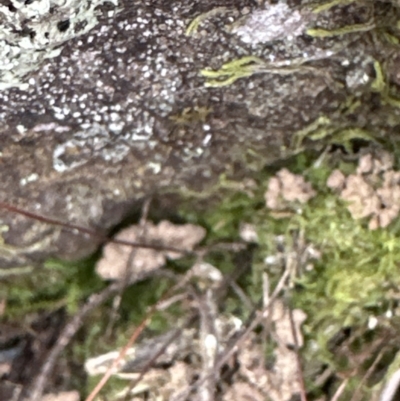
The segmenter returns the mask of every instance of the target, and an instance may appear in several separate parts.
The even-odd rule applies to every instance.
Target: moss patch
[[[302,153],[285,164],[292,171],[303,175],[312,185],[317,195],[305,205],[294,204],[282,214],[268,212],[263,197],[269,179],[277,169],[271,168],[255,178],[257,184],[253,191],[243,190],[221,194],[221,202],[215,209],[207,211],[199,217],[190,212],[182,213],[190,221],[202,224],[210,229],[209,241],[239,241],[239,227],[244,222],[253,224],[259,236],[259,242],[252,266],[252,270],[240,283],[249,298],[256,301],[262,298],[261,274],[267,270],[272,282],[276,282],[282,273],[283,265],[279,262],[268,264],[267,259],[281,254],[297,252],[299,241],[310,245],[321,253],[321,258],[295,272],[293,278],[293,287],[288,294],[292,307],[303,309],[309,315],[304,327],[308,342],[302,353],[308,373],[314,365],[322,366],[326,364],[338,375],[351,377],[347,390],[350,397],[355,390],[370,393],[367,388],[361,391],[359,387],[372,384],[369,380],[361,386],[360,381],[374,362],[378,352],[373,350],[372,345],[392,356],[400,344],[377,344],[378,340],[398,326],[397,309],[400,280],[398,273],[400,254],[400,244],[398,240],[400,223],[394,222],[386,229],[369,230],[366,219],[353,220],[344,202],[326,186],[326,181],[333,168],[338,167],[347,174],[355,170],[356,163],[341,161],[334,157],[326,157],[322,162],[310,154]],[[332,344],[334,337],[350,328],[353,334],[348,340],[353,353],[339,352]],[[227,271],[232,260],[220,253],[210,253],[209,261]],[[226,301],[229,310],[242,311],[244,317],[248,312],[234,297]],[[378,327],[373,330],[369,328],[370,319],[378,319]],[[307,377],[310,391],[315,387],[312,377]],[[390,356],[385,364],[390,365]]]

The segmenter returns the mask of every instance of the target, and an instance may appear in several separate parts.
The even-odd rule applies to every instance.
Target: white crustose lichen
[[[281,39],[291,39],[303,34],[307,25],[313,17],[311,12],[301,11],[291,8],[286,3],[279,3],[277,4],[268,4],[264,10],[257,10],[252,13],[237,25],[232,28],[232,33],[237,34],[243,42],[254,44],[270,42]]]
[[[96,8],[107,0],[35,0],[31,1],[11,0],[8,6],[0,4],[0,90],[6,89],[10,87],[18,87],[25,90],[29,85],[23,78],[28,73],[36,69],[45,59],[58,56],[62,49],[60,45],[73,38],[86,33],[97,24]],[[117,5],[117,0],[112,0],[115,6]]]

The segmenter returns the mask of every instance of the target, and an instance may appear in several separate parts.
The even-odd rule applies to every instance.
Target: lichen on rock
[[[72,138],[56,146],[53,152],[53,168],[60,173],[80,166],[86,163],[95,156],[99,156],[104,160],[111,163],[120,162],[129,151],[129,147],[121,140],[117,143],[113,143],[110,132],[102,126],[97,123],[85,130],[75,133]]]
[[[276,4],[268,4],[263,10],[256,10],[249,15],[246,19],[232,29],[232,32],[238,35],[243,42],[256,44],[269,42],[285,38],[290,39],[303,34],[309,21],[313,19],[311,12],[294,10],[285,3],[280,3]]]
[[[86,33],[97,24],[97,14],[96,7],[107,0],[35,0],[31,1],[11,0],[7,5],[0,4],[0,90],[12,87],[27,88],[29,84],[24,81],[23,77],[30,72],[38,68],[45,59],[58,56],[63,48],[59,46],[71,39]],[[117,5],[117,0],[111,0],[112,4]]]
[[[107,232],[148,194],[177,190],[202,192],[202,197],[209,193],[208,186],[217,186],[220,175],[241,180],[253,171],[287,158],[300,149],[292,146],[295,133],[303,132],[301,147],[319,147],[322,138],[341,143],[356,139],[370,140],[378,131],[381,138],[395,138],[397,120],[392,114],[393,105],[383,102],[372,102],[369,94],[374,77],[374,59],[384,66],[392,51],[379,41],[371,42],[369,35],[354,33],[315,39],[304,34],[304,27],[320,27],[327,30],[369,21],[390,14],[392,19],[400,18],[400,8],[380,1],[372,9],[363,1],[353,3],[343,8],[341,4],[302,20],[302,29],[295,28],[292,40],[275,34],[271,42],[245,43],[239,35],[227,29],[237,21],[242,22],[259,12],[274,11],[276,25],[284,24],[276,10],[283,10],[289,21],[310,6],[310,1],[265,3],[257,7],[253,0],[224,1],[179,0],[168,2],[161,0],[119,0],[119,14],[112,5],[101,1],[34,0],[23,4],[16,0],[1,0],[0,14],[0,53],[8,31],[10,40],[0,64],[13,59],[8,69],[0,67],[0,85],[28,87],[25,91],[13,87],[0,91],[1,176],[3,197],[16,206],[51,217]],[[1,211],[0,223],[10,229],[1,236],[21,253],[42,235],[52,235],[52,248],[34,256],[40,260],[51,254],[70,259],[89,254],[97,246],[92,239],[84,240],[71,233],[60,233],[47,225]],[[186,36],[188,24],[201,14],[210,17],[194,35]],[[223,66],[238,66],[248,74],[239,79],[235,70],[227,76]],[[218,85],[208,85],[210,79],[201,75],[201,71],[226,74],[220,78],[212,78]],[[90,18],[91,23],[98,18],[99,24],[86,34],[90,24],[80,31],[80,21]],[[14,258],[3,259],[0,254],[0,266],[15,266]],[[329,123],[306,129],[322,118],[329,119]],[[60,56],[44,60],[55,52],[61,52]],[[375,99],[383,94],[374,92]],[[249,60],[261,60],[258,64]]]

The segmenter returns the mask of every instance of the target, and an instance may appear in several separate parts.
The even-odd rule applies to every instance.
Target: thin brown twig
[[[241,242],[232,242],[228,243],[224,242],[216,243],[205,247],[190,251],[190,250],[157,244],[151,243],[144,243],[113,238],[86,227],[65,222],[65,221],[47,217],[4,202],[0,201],[0,209],[4,209],[9,211],[26,217],[35,220],[52,225],[59,226],[71,232],[75,232],[82,235],[86,235],[95,238],[99,241],[99,245],[108,243],[112,243],[137,248],[150,249],[162,252],[173,252],[181,254],[185,256],[198,256],[206,253],[210,251],[223,250],[228,249],[236,252],[245,248],[248,244]]]
[[[262,326],[262,335],[264,352],[260,356],[260,362],[262,366],[266,366],[266,356],[268,352],[266,348],[267,346],[267,342],[270,341],[271,317],[272,314],[268,314],[268,315],[264,320]],[[263,307],[269,304],[270,290],[270,281],[268,273],[265,270],[262,274],[262,297]]]
[[[117,367],[119,363],[125,356],[130,347],[132,346],[144,329],[148,323],[150,319],[151,315],[146,317],[134,331],[132,335],[125,346],[123,347],[118,356],[113,362],[106,372],[86,399],[85,401],[93,401],[94,399],[107,382],[114,372],[115,368]]]
[[[137,254],[137,248],[132,248],[127,261],[125,268],[124,277],[122,280],[125,284],[125,286],[121,286],[120,290],[115,296],[113,302],[113,306],[111,315],[106,329],[105,336],[106,338],[111,336],[112,332],[113,326],[117,318],[117,312],[120,305],[122,299],[122,295],[125,289],[129,284],[132,279],[132,267]],[[142,208],[141,216],[139,224],[141,228],[138,237],[141,241],[146,232],[146,223],[148,216],[151,202],[151,198],[149,198],[144,201]]]
[[[77,225],[69,223],[56,219],[43,216],[9,204],[5,202],[0,201],[0,208],[7,210],[13,213],[19,214],[31,219],[33,219],[51,225],[60,226],[70,231],[75,232],[75,231],[81,234],[88,235],[98,240],[103,244],[108,242],[132,247],[157,250],[158,251],[165,251],[174,252],[186,255],[195,255],[196,252],[163,245],[142,243],[118,239],[109,237],[91,229]]]
[[[334,395],[331,400],[332,401],[338,401],[340,397],[343,393],[348,383],[349,379],[345,379],[340,385],[336,391]]]
[[[152,305],[150,309],[147,313],[145,317],[138,327],[136,328],[126,344],[121,350],[100,381],[88,396],[85,401],[93,401],[96,396],[104,386],[113,374],[115,369],[118,365],[121,360],[125,358],[127,352],[130,349],[149,322],[156,311],[159,303],[164,301],[167,298],[181,286],[181,283],[178,284],[166,290],[163,295],[156,304]]]
[[[368,369],[364,376],[362,378],[352,396],[350,401],[356,401],[360,398],[359,396],[360,390],[363,385],[365,382],[371,375],[382,358],[384,354],[384,349],[381,349],[371,365]]]
[[[124,401],[128,400],[129,395],[132,391],[139,383],[154,364],[157,360],[166,350],[171,343],[179,337],[184,329],[192,324],[197,317],[197,314],[193,314],[193,315],[186,319],[186,320],[180,327],[176,329],[170,337],[156,353],[147,362],[141,371],[138,377],[130,383],[126,393]]]
[[[29,401],[36,401],[41,399],[44,388],[50,374],[55,364],[57,359],[61,353],[69,343],[72,338],[82,325],[84,319],[88,313],[105,301],[114,293],[118,291],[120,287],[124,283],[117,282],[110,285],[99,293],[91,295],[88,300],[79,311],[63,329],[56,343],[51,350],[50,350],[45,362],[41,368],[31,387],[27,390],[26,394]],[[20,398],[25,397],[23,393]]]

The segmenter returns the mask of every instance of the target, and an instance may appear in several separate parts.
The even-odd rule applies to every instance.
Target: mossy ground
[[[269,176],[273,175],[279,166],[265,170],[256,178],[257,184],[254,191],[241,191],[221,196],[222,200],[216,209],[207,211],[199,217],[191,213],[186,214],[188,219],[208,227],[213,240],[238,240],[239,225],[244,222],[253,224],[256,228],[259,240],[251,270],[241,284],[249,298],[255,300],[262,298],[261,272],[268,271],[271,278],[277,280],[282,273],[283,265],[266,266],[265,259],[280,252],[285,253],[295,252],[299,241],[310,244],[321,252],[321,259],[312,262],[312,268],[303,266],[301,270],[296,272],[292,287],[287,294],[287,301],[291,307],[304,310],[308,317],[303,329],[307,339],[303,354],[308,385],[315,395],[322,391],[315,383],[315,369],[329,366],[337,377],[344,377],[350,381],[343,399],[350,399],[366,372],[376,360],[378,352],[381,360],[362,388],[362,399],[371,399],[372,390],[367,389],[380,380],[386,368],[391,362],[400,345],[393,336],[400,323],[398,313],[400,244],[398,240],[400,225],[398,221],[387,228],[370,231],[366,220],[353,220],[344,203],[326,187],[326,181],[333,168],[339,167],[345,174],[355,170],[356,162],[346,162],[336,157],[328,155],[321,160],[311,153],[303,153],[283,164],[293,172],[304,176],[317,192],[317,196],[304,206],[298,204],[287,210],[284,217],[278,217],[265,208],[263,196]],[[368,327],[369,321],[376,318],[379,324],[372,329]],[[335,343],[335,338],[340,335],[344,337],[339,345]],[[388,336],[385,345],[377,345],[382,338]],[[218,266],[219,261],[210,256],[210,261]],[[339,350],[345,342],[347,351]],[[278,246],[277,237],[281,238]]]
[[[387,370],[398,368],[400,364],[396,355],[400,348],[400,341],[395,334],[400,326],[399,298],[400,220],[395,221],[386,229],[369,230],[367,220],[353,220],[343,201],[325,186],[327,178],[335,167],[347,174],[355,170],[357,156],[344,158],[325,151],[333,146],[349,154],[357,141],[365,145],[384,141],[381,137],[356,127],[331,126],[329,120],[323,118],[294,138],[295,156],[253,173],[247,184],[222,177],[218,185],[202,196],[182,192],[179,206],[173,213],[176,220],[198,224],[209,230],[205,245],[240,242],[239,230],[242,223],[250,223],[255,227],[259,240],[249,254],[252,258],[248,270],[237,283],[251,303],[255,304],[263,297],[262,274],[267,271],[273,286],[280,278],[285,267],[284,258],[273,264],[266,263],[267,258],[282,255],[295,254],[300,259],[305,244],[310,245],[322,255],[308,264],[300,264],[283,296],[288,307],[302,309],[309,316],[302,327],[306,340],[301,352],[303,370],[310,401],[319,399],[324,394],[330,398],[343,381],[349,380],[341,399],[351,400],[355,393],[359,400],[373,400]],[[2,318],[4,322],[16,322],[22,326],[28,324],[35,315],[65,308],[70,316],[76,313],[82,303],[90,294],[100,291],[106,285],[94,274],[94,265],[99,255],[78,263],[50,261],[34,273],[3,278],[1,296],[6,302]],[[92,312],[65,356],[76,365],[83,364],[87,358],[123,346],[134,329],[144,317],[147,311],[173,283],[173,278],[156,276],[126,289],[122,297],[117,318],[111,331],[107,330],[109,319],[103,319],[113,311],[112,301]],[[294,204],[279,216],[269,211],[265,206],[264,194],[269,180],[282,166],[305,177],[312,185],[317,195],[305,205]],[[374,65],[376,79],[371,84],[371,92],[378,95],[383,105],[398,108],[398,91],[388,85],[383,63],[376,61]],[[143,335],[148,336],[163,332],[186,311],[176,306],[171,311],[157,312]],[[235,253],[227,249],[214,249],[205,254],[205,259],[226,274],[232,272],[237,264]],[[245,320],[252,311],[234,294],[229,292],[219,307]],[[188,258],[170,263],[167,268],[178,274],[193,266],[193,258]],[[83,378],[73,378],[72,385],[80,387],[84,395],[97,383],[97,378]],[[344,101],[343,108],[351,114],[361,105],[366,94]],[[182,113],[176,122],[187,124],[194,118],[202,119],[209,111],[198,109],[203,113]],[[111,394],[125,384],[114,378],[104,390],[103,394]],[[390,138],[391,150],[399,164],[399,151],[395,148],[396,138]],[[317,152],[304,150],[303,142],[310,142]],[[265,344],[266,353],[271,354],[271,344]],[[329,373],[327,380],[319,380],[325,371]],[[351,2],[343,0],[331,2],[337,4]],[[398,125],[398,117],[394,110],[393,118]]]
[[[252,257],[248,270],[237,283],[251,303],[255,304],[263,297],[262,274],[267,271],[273,287],[285,268],[284,258],[273,264],[265,263],[266,258],[277,255],[300,254],[303,250],[302,244],[308,244],[320,252],[321,258],[311,261],[312,267],[300,264],[283,296],[288,306],[304,310],[308,317],[302,328],[306,339],[301,355],[309,400],[316,400],[326,393],[329,399],[344,380],[350,380],[341,399],[350,400],[358,391],[358,399],[371,400],[385,373],[400,366],[399,358],[394,358],[400,347],[396,334],[400,325],[399,298],[400,222],[396,221],[387,228],[370,231],[366,220],[353,220],[344,203],[326,187],[326,179],[335,167],[347,174],[355,169],[357,161],[346,161],[335,154],[323,153],[328,142],[349,152],[355,141],[382,142],[382,138],[359,127],[333,126],[325,117],[295,137],[296,156],[252,174],[249,186],[221,176],[219,184],[200,201],[198,195],[182,194],[182,200],[174,213],[177,220],[200,224],[208,229],[207,246],[222,242],[229,243],[240,241],[239,232],[241,224],[250,222],[255,228],[260,239],[248,254]],[[80,263],[50,261],[34,272],[2,279],[1,299],[6,300],[2,317],[3,322],[16,324],[23,328],[30,325],[36,316],[64,308],[70,317],[75,314],[88,296],[101,290],[107,285],[94,274],[94,265],[100,253]],[[174,282],[172,278],[157,276],[127,288],[124,292],[112,330],[108,331],[113,306],[111,300],[92,313],[63,357],[75,366],[82,366],[86,358],[122,347],[148,310]],[[312,184],[318,195],[305,205],[294,205],[278,217],[265,208],[264,195],[269,178],[283,166],[303,177]],[[390,113],[392,126],[398,125],[399,90],[389,85],[385,70],[386,55],[373,64],[375,79],[369,86],[376,102],[395,111]],[[186,311],[175,305],[166,312],[157,312],[145,332],[145,337],[164,332]],[[213,249],[205,255],[205,259],[226,274],[234,270],[237,262],[235,253],[227,249]],[[229,292],[219,307],[245,320],[252,311],[234,294]],[[176,124],[188,124],[195,120],[203,121],[210,110],[200,107],[175,116]],[[356,114],[370,94],[362,93],[348,98],[343,104],[343,114]],[[69,384],[86,395],[98,379],[75,375]],[[179,275],[193,265],[193,259],[189,258],[171,263],[166,267]],[[118,379],[112,379],[102,392],[104,399],[114,399],[109,395],[126,385]],[[398,51],[399,35],[397,26],[384,37]],[[325,8],[329,5],[345,5],[353,1],[343,0],[327,2]],[[317,152],[303,151],[304,142],[310,142]],[[265,344],[267,358],[274,344]],[[241,76],[251,76],[252,69],[241,72]],[[320,377],[328,371],[329,379],[321,382]],[[338,30],[328,34],[341,35],[346,32]],[[391,149],[399,162],[398,149]],[[393,144],[397,138],[384,139]],[[370,326],[373,320],[377,320],[376,327]]]
[[[312,262],[312,267],[299,264],[299,270],[294,273],[291,285],[285,292],[285,301],[292,308],[299,308],[306,312],[308,317],[302,328],[307,340],[302,350],[305,376],[311,399],[327,390],[330,394],[343,378],[350,379],[345,398],[349,399],[380,352],[385,366],[377,364],[375,371],[362,387],[363,399],[370,399],[368,387],[379,382],[400,346],[393,334],[400,325],[398,314],[400,244],[399,240],[400,222],[395,222],[386,229],[369,230],[366,220],[352,220],[345,203],[326,187],[326,180],[332,170],[338,167],[347,174],[356,168],[356,162],[344,162],[337,154],[327,155],[321,159],[316,153],[301,153],[283,164],[294,173],[302,174],[318,194],[305,205],[294,204],[286,210],[284,215],[276,216],[265,207],[264,195],[269,178],[281,167],[276,165],[255,174],[250,186],[240,186],[224,178],[223,188],[216,190],[217,198],[211,207],[195,209],[191,206],[195,200],[190,196],[183,200],[176,215],[181,220],[202,225],[209,231],[205,246],[240,241],[239,230],[242,223],[251,223],[256,229],[260,240],[252,252],[251,267],[238,283],[250,301],[256,304],[262,297],[261,274],[268,271],[272,283],[276,283],[285,267],[283,261],[270,265],[264,262],[270,256],[300,252],[299,243],[311,245],[320,252],[320,258]],[[71,316],[76,312],[84,299],[106,286],[94,273],[94,263],[99,254],[81,263],[48,262],[35,274],[8,278],[3,296],[8,302],[2,319],[9,321],[17,321],[41,312],[65,307]],[[83,363],[86,358],[122,346],[146,312],[173,282],[171,278],[155,277],[125,289],[113,330],[106,336],[108,320],[102,317],[109,315],[112,308],[111,302],[94,311],[68,352],[70,358],[76,363]],[[171,326],[170,322],[185,312],[176,306],[172,311],[156,313],[144,336],[162,332]],[[226,274],[235,269],[235,256],[230,250],[209,251],[204,258]],[[251,312],[234,294],[228,293],[220,307],[244,320]],[[328,390],[316,382],[320,370],[331,368],[334,383]],[[177,274],[191,267],[194,259],[189,258],[173,262],[167,266]],[[116,378],[106,388],[105,393],[122,385]],[[377,326],[372,329],[367,326],[371,319],[377,319]],[[387,341],[382,345],[379,340],[387,337]],[[89,387],[94,383],[90,378]]]

